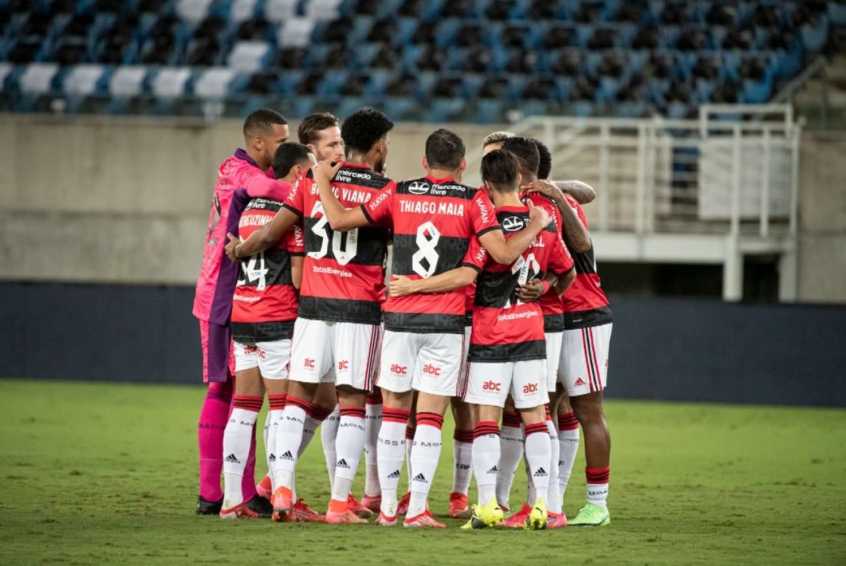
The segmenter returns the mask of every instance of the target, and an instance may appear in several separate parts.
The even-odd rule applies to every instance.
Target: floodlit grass
[[[0,386],[0,431],[2,495],[0,499],[0,564],[157,564],[161,563],[304,564],[468,564],[472,565],[622,563],[657,564],[845,564],[846,552],[846,411],[635,402],[608,402],[607,411],[613,438],[610,506],[613,524],[605,529],[569,529],[541,532],[503,530],[460,532],[460,522],[447,520],[447,531],[357,526],[282,524],[252,520],[229,521],[193,515],[196,493],[196,421],[204,391],[200,387],[1,381]],[[298,492],[314,507],[324,511],[330,493],[318,437],[302,459],[298,474]],[[451,425],[447,423],[442,461],[430,501],[434,514],[444,519],[451,480]],[[565,510],[573,516],[584,500],[583,462],[580,458],[565,500]],[[518,502],[526,486],[520,471],[511,501]],[[355,492],[362,495],[363,464]]]

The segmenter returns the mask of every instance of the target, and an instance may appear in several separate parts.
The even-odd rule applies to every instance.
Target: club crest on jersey
[[[502,227],[504,231],[509,232],[515,232],[523,229],[525,225],[523,219],[519,217],[514,216],[510,216],[504,218],[502,222]]]
[[[420,195],[427,194],[430,189],[430,185],[424,182],[414,181],[409,185],[408,189],[411,194]]]

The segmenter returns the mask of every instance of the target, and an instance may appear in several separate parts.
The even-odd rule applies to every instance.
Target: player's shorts
[[[211,322],[199,320],[203,361],[203,383],[226,383],[235,373],[235,360],[230,327],[220,326]]]
[[[371,391],[378,366],[381,338],[381,329],[379,325],[345,322],[335,322],[298,318],[294,327],[289,379],[306,383],[334,382],[336,386],[348,386],[361,391]]]
[[[242,371],[258,367],[262,377],[269,380],[284,380],[288,378],[292,342],[289,338],[279,340],[258,342],[251,344],[236,342],[234,347],[236,364],[236,372]]]
[[[395,393],[403,393],[412,390],[429,394],[450,397],[458,395],[464,385],[458,381],[461,371],[465,340],[463,334],[434,333],[430,334],[388,331],[384,333],[378,383],[379,387]]]
[[[565,387],[569,396],[574,397],[604,390],[606,386],[610,344],[613,322],[608,324],[580,329],[569,329],[564,331],[562,348],[558,374],[558,379]]]
[[[468,380],[469,363],[467,359],[470,343],[472,331],[472,325],[466,325],[464,331],[464,340],[462,345],[461,360],[461,366],[459,371],[458,384],[460,388],[457,392],[455,396],[462,399],[466,392],[469,379]]]
[[[469,382],[464,402],[492,406],[504,407],[508,394],[512,396],[516,409],[531,409],[548,403],[547,381],[545,374],[547,363],[545,359],[513,362],[473,362],[469,364]]]
[[[554,332],[545,332],[546,339],[547,385],[547,392],[554,393],[556,389],[557,383],[558,370],[561,353],[563,337],[563,331],[558,331]]]

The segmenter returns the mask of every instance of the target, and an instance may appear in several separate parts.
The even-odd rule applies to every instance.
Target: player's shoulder
[[[503,230],[506,234],[520,231],[528,225],[530,221],[529,216],[529,209],[524,206],[510,206],[500,208],[496,210],[496,217],[500,224]]]
[[[476,189],[452,179],[434,179],[429,176],[425,177],[407,180],[396,183],[396,194],[403,195],[425,196],[471,200],[476,194]]]
[[[352,164],[344,162],[336,174],[333,182],[355,185],[372,189],[380,190],[385,188],[394,186],[395,182],[391,179],[380,174],[369,167],[365,166]]]

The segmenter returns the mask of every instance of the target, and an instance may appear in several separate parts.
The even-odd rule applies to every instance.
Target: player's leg
[[[383,399],[379,388],[375,387],[374,392],[366,397],[365,442],[364,448],[365,456],[365,489],[361,504],[366,508],[374,512],[379,511],[381,502],[381,490],[378,472],[377,454],[378,438],[383,418]]]
[[[556,393],[558,381],[557,377],[564,332],[546,332],[546,347],[547,355],[546,362],[547,390],[550,400],[546,408],[546,423],[551,443],[551,460],[549,470],[548,497],[547,501],[549,513],[549,527],[554,528],[565,525],[566,519],[563,514],[562,497],[560,493],[558,476],[559,472],[560,450],[558,433],[555,423],[557,412],[557,400]]]
[[[497,492],[497,501],[506,513],[510,507],[510,494],[517,470],[524,451],[524,434],[519,413],[515,409],[510,395],[506,402],[502,416],[501,439],[501,458],[498,465]]]
[[[261,496],[263,491],[267,491],[267,495],[262,495],[269,500],[272,496],[275,487],[274,483],[275,481],[273,469],[276,459],[276,441],[279,424],[281,418],[285,407],[287,397],[288,383],[288,379],[274,379],[272,380],[265,378],[265,386],[269,402],[269,408],[268,415],[269,425],[265,440],[265,445],[269,469],[267,478],[269,478],[270,484],[269,488],[265,485],[265,478],[261,483],[261,490],[257,485],[257,490]]]
[[[558,391],[560,396],[557,421],[559,432],[559,486],[560,495],[563,501],[578,451],[580,440],[579,424],[574,414],[570,400],[570,395],[590,393],[590,380],[586,372],[588,361],[585,356],[583,333],[581,329],[564,330],[558,374]]]
[[[478,491],[478,503],[474,506],[472,518],[463,528],[484,528],[496,525],[502,521],[504,514],[497,501],[498,466],[501,459],[501,445],[499,420],[507,395],[513,363],[481,363],[475,362],[469,364],[467,387],[464,396],[464,401],[476,409],[476,422],[474,428],[472,455],[473,463],[473,471]]]
[[[419,350],[412,380],[412,387],[417,391],[416,426],[411,456],[411,465],[413,473],[408,513],[404,521],[404,527],[426,527],[445,528],[443,524],[435,521],[428,508],[428,497],[439,461],[442,444],[442,428],[445,412],[451,399],[459,390],[459,375],[462,364],[462,350],[463,334],[428,334],[420,336],[421,346]]]
[[[332,523],[354,523],[367,522],[355,515],[355,510],[350,509],[350,498],[352,486],[365,443],[365,404],[367,393],[372,390],[375,373],[378,368],[378,358],[381,342],[381,330],[379,325],[348,323],[332,323],[332,341],[334,357],[336,364],[335,373],[340,409],[340,419],[336,445],[337,462],[333,489],[326,520]]]
[[[225,456],[224,461],[224,502],[220,514],[221,518],[258,517],[258,513],[248,507],[242,488],[244,482],[245,470],[251,445],[254,441],[254,433],[257,416],[261,409],[264,393],[264,387],[258,365],[257,347],[253,345],[236,344],[236,389],[232,413],[224,432],[223,447]],[[255,480],[251,478],[250,485]]]
[[[201,514],[219,514],[223,501],[223,493],[221,489],[221,475],[223,464],[223,440],[224,430],[229,419],[230,407],[234,391],[234,379],[230,370],[229,356],[231,339],[227,329],[200,320],[201,341],[203,356],[203,376],[208,388],[198,420],[199,473],[200,483],[196,513]]]
[[[381,493],[380,515],[376,522],[385,526],[396,526],[399,509],[397,493],[403,462],[406,457],[406,446],[411,443],[406,434],[413,402],[412,377],[420,335],[386,330],[383,336],[378,384],[383,397],[382,421],[377,440],[377,462]]]
[[[303,438],[306,419],[312,408],[312,402],[319,384],[329,374],[332,366],[330,329],[326,322],[306,319],[298,319],[295,324],[292,345],[288,392],[285,406],[277,426],[274,471],[276,489],[273,496],[274,520],[286,520],[295,502],[293,498],[295,468]]]
[[[468,368],[466,359],[472,330],[472,326],[465,326],[459,378],[459,395],[451,399],[451,407],[455,425],[453,451],[454,464],[453,475],[453,484],[450,495],[449,515],[453,518],[469,518],[472,512],[468,505],[468,500],[467,496],[472,476],[472,457],[473,435],[475,420],[471,405],[463,402],[462,397],[466,390]]]
[[[471,406],[463,402],[460,397],[453,397],[450,402],[455,425],[453,451],[454,464],[453,475],[453,483],[450,495],[449,515],[453,518],[468,518],[472,512],[468,506],[468,501],[467,497],[472,475],[473,432],[475,427],[475,422]]]
[[[563,385],[559,384],[557,394],[557,417],[559,453],[558,477],[559,493],[562,503],[572,472],[577,455],[580,441],[579,423],[574,414],[570,399]]]
[[[589,393],[575,387],[569,393],[575,416],[581,426],[584,437],[587,486],[587,503],[580,511],[576,518],[571,521],[571,526],[604,526],[610,524],[610,516],[606,502],[609,489],[611,440],[602,405],[602,394],[607,382],[607,369],[611,330],[611,324],[582,329]]]
[[[524,524],[531,529],[541,529],[546,528],[548,511],[546,505],[548,493],[551,459],[551,442],[547,424],[545,405],[548,401],[546,381],[546,360],[515,361],[511,392],[515,406],[520,412],[525,432],[525,456],[535,494],[535,500],[530,502],[532,509]]]
[[[334,373],[331,380],[320,384],[316,393],[314,403],[319,406],[330,411],[321,428],[321,438],[323,451],[330,483],[330,493],[333,486],[334,481],[336,457],[335,445],[339,421],[339,408],[337,402],[337,393],[335,389],[334,378]]]

